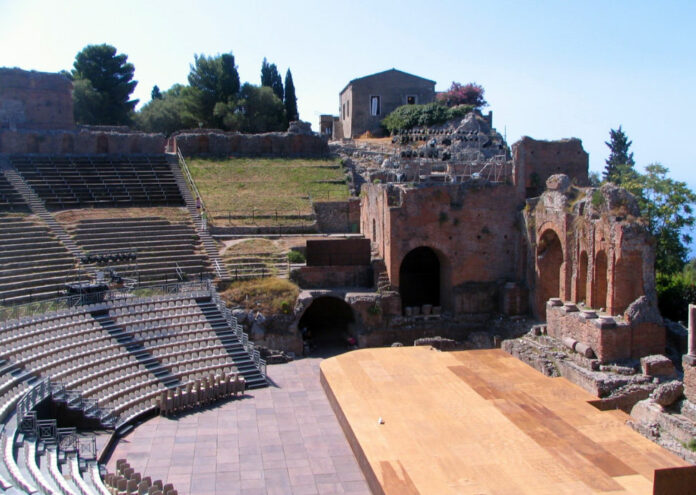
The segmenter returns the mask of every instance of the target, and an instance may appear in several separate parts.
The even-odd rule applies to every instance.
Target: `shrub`
[[[658,273],[656,279],[656,286],[658,298],[658,306],[660,311],[663,316],[674,321],[686,321],[688,317],[687,311],[688,305],[696,302],[696,286],[687,274],[678,272],[679,273],[668,275],[669,274]]]
[[[395,132],[412,128],[418,126],[430,126],[440,124],[456,118],[462,117],[474,109],[472,105],[460,105],[449,107],[439,102],[436,102],[423,105],[405,105],[398,107],[383,119],[382,124],[389,132]]]
[[[437,98],[448,106],[463,105],[469,105],[476,108],[482,107],[488,105],[484,98],[484,93],[485,91],[483,87],[473,82],[465,85],[453,81],[449,89],[445,92],[438,94]]]
[[[288,252],[288,259],[290,263],[304,263],[306,260],[305,256],[300,251],[292,250]]]

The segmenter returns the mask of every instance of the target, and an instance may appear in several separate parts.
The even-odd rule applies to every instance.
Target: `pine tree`
[[[151,92],[151,98],[152,100],[161,99],[163,98],[161,91],[157,85],[154,85]]]
[[[71,76],[75,84],[73,95],[74,101],[74,110],[76,121],[81,124],[98,124],[114,125],[130,124],[131,114],[139,101],[129,99],[138,82],[133,80],[134,72],[134,65],[127,62],[128,57],[124,54],[118,54],[115,47],[105,44],[100,45],[89,45],[82,49],[76,56]]]
[[[621,126],[616,130],[610,129],[610,141],[604,143],[610,148],[610,154],[606,161],[606,166],[603,175],[604,181],[620,184],[625,181],[629,177],[633,177],[636,173],[634,169],[635,162],[633,156],[633,152],[628,152],[633,141],[629,141]]]
[[[285,78],[285,87],[284,100],[286,115],[288,122],[299,120],[299,116],[297,106],[297,99],[295,93],[295,89],[290,69],[288,69]]]
[[[262,63],[261,74],[261,85],[264,86],[270,87],[278,98],[282,100],[284,92],[282,79],[278,71],[276,64],[269,64],[266,58],[264,58]]]

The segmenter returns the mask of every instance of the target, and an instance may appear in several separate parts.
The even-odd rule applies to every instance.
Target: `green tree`
[[[277,68],[276,64],[269,64],[266,58],[264,58],[262,63],[261,74],[261,85],[271,88],[276,96],[282,101],[284,94],[283,82]]]
[[[243,132],[258,133],[286,130],[286,123],[283,102],[276,96],[271,88],[263,86],[259,87],[247,83],[241,88],[239,105],[232,111],[228,108],[225,114],[225,122],[231,129],[235,126]]]
[[[656,271],[665,274],[673,274],[681,271],[687,261],[688,251],[688,245],[692,240],[689,231],[696,221],[693,210],[693,205],[696,201],[696,194],[683,182],[674,180],[666,176],[670,170],[658,163],[647,165],[645,174],[635,173],[635,177],[621,184],[636,196],[640,207],[642,216],[646,219],[648,229],[656,239]]]
[[[154,98],[140,109],[135,116],[135,122],[138,129],[149,132],[159,132],[169,135],[177,130],[198,127],[198,120],[196,113],[195,101],[191,96],[192,88],[178,84],[160,94],[160,98]]]
[[[156,85],[154,86],[153,87],[151,93],[151,99],[154,100],[158,99],[162,99],[162,94],[158,86]]]
[[[240,85],[239,77],[233,54],[229,53],[208,57],[204,55],[196,55],[188,76],[188,80],[192,90],[190,96],[192,98],[199,122],[207,126],[221,127],[223,120],[215,115],[215,108],[218,103],[231,104],[239,97]]]
[[[626,181],[630,181],[636,179],[635,164],[633,153],[628,151],[633,141],[629,141],[621,126],[616,130],[610,129],[610,141],[604,143],[610,148],[610,156],[605,160],[606,165],[603,174],[604,180],[619,185]]]
[[[297,106],[297,101],[293,79],[289,67],[285,76],[285,86],[284,101],[286,117],[288,122],[299,120],[299,116]]]
[[[107,44],[89,45],[82,49],[76,56],[71,75],[75,82],[74,105],[75,118],[78,123],[85,124],[99,124],[120,125],[130,123],[132,113],[139,100],[129,99],[137,84],[133,79],[134,73],[134,66],[127,62],[127,54],[117,54],[116,48]]]

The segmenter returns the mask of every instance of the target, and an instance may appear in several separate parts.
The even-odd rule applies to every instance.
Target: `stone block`
[[[640,358],[640,361],[642,373],[651,376],[672,376],[675,372],[675,367],[671,360],[665,356],[661,355],[651,355]]]
[[[676,380],[667,382],[660,385],[654,390],[651,396],[654,401],[664,407],[669,406],[678,400],[683,395],[684,389],[682,382]]]
[[[579,342],[575,345],[575,346],[574,350],[578,353],[587,358],[592,358],[596,355],[595,354],[591,347],[583,343]]]

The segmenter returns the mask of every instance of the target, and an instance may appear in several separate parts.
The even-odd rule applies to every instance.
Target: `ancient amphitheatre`
[[[0,357],[1,489],[8,493],[657,493],[691,493],[696,483],[693,452],[686,446],[696,433],[696,319],[690,318],[689,334],[668,332],[657,308],[653,242],[640,221],[635,198],[617,186],[589,187],[587,154],[578,138],[547,142],[526,137],[509,145],[493,125],[493,115],[474,111],[444,124],[415,128],[386,139],[355,139],[389,103],[390,90],[408,103],[425,100],[432,81],[393,70],[352,80],[341,93],[341,116],[323,118],[319,134],[301,122],[292,122],[287,132],[251,135],[196,128],[166,137],[118,127],[74,125],[70,82],[60,75],[0,68],[0,244],[1,353]],[[666,356],[668,346],[684,357],[676,364]],[[254,293],[245,280],[268,283]]]

